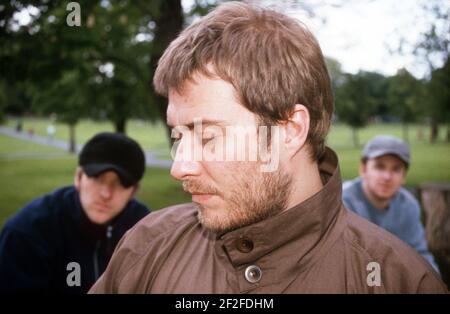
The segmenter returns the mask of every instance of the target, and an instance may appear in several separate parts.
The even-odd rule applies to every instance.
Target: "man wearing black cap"
[[[0,236],[0,292],[81,293],[86,292],[106,268],[113,251],[123,234],[138,221],[149,213],[148,209],[133,198],[145,170],[145,156],[140,146],[133,140],[123,135],[114,133],[100,133],[91,138],[84,146],[79,156],[79,165],[74,176],[74,186],[64,187],[33,201],[22,209],[5,224]]]
[[[375,137],[366,144],[363,150],[359,171],[360,177],[345,183],[343,190],[343,200],[346,207],[379,226],[387,230],[411,246],[419,253],[438,271],[437,266],[432,255],[428,250],[423,227],[420,218],[420,205],[413,195],[406,189],[402,188],[410,162],[410,150],[408,145],[400,139],[391,136],[381,135]]]

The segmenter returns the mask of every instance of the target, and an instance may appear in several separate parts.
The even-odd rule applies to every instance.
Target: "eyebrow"
[[[213,125],[221,127],[224,127],[228,124],[223,120],[215,120],[201,119],[201,123],[202,127],[207,127]],[[184,125],[180,125],[183,126],[185,126],[191,130],[194,129],[195,123],[193,122],[191,122]],[[167,125],[171,128],[172,128],[176,127],[174,126],[168,122],[167,121]]]

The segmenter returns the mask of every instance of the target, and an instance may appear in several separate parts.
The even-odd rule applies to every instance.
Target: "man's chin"
[[[229,223],[229,218],[223,213],[221,214],[217,212],[222,210],[218,209],[212,209],[198,204],[199,209],[198,212],[198,219],[201,225],[205,228],[215,233],[221,233],[229,231],[234,229],[231,223]]]
[[[388,201],[393,197],[395,193],[382,191],[377,194],[377,199],[378,197],[379,201]]]
[[[109,222],[111,219],[110,215],[106,215],[106,214],[99,212],[101,213],[96,212],[98,213],[91,213],[88,217],[91,222],[98,225],[103,225]]]
[[[90,219],[91,222],[98,225],[105,225],[109,220],[110,219],[103,218],[99,218],[95,217],[95,218]]]

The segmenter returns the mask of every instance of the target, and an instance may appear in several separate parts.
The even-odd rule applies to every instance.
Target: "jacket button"
[[[247,253],[253,250],[253,242],[250,240],[246,238],[240,238],[242,239],[238,239],[236,245],[237,248],[240,252]]]
[[[262,275],[262,271],[259,267],[255,265],[250,265],[252,266],[248,266],[245,270],[245,277],[248,282],[252,283],[256,283],[261,280]]]

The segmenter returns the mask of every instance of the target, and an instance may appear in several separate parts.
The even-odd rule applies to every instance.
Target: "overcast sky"
[[[268,3],[275,9],[297,18],[306,24],[318,39],[325,55],[335,58],[342,64],[345,71],[355,73],[360,70],[376,71],[388,75],[393,75],[400,68],[405,67],[417,77],[423,77],[426,69],[412,53],[411,51],[402,56],[398,54],[392,54],[389,50],[395,50],[402,39],[412,43],[417,42],[421,33],[426,30],[427,22],[431,21],[421,6],[430,0],[349,0],[345,1],[339,0],[302,0],[293,1],[281,0],[252,1],[258,3]],[[312,3],[314,8],[315,17],[309,17],[298,4],[303,2]],[[182,0],[185,10],[195,2],[192,0]],[[443,5],[450,9],[450,0],[441,0]],[[339,2],[344,3],[340,8],[332,5]],[[326,19],[325,23],[321,22],[322,17]]]
[[[325,55],[333,57],[342,63],[344,70],[354,73],[361,69],[380,72],[389,75],[394,74],[400,68],[405,67],[417,77],[423,77],[427,68],[412,54],[411,45],[403,56],[398,53],[392,53],[399,45],[402,40],[408,43],[417,43],[422,33],[427,30],[428,24],[432,20],[422,6],[427,0],[376,0],[374,1],[348,1],[344,6],[334,9],[331,5],[322,7],[317,10],[317,15],[326,18],[326,22],[322,23],[299,12],[291,11],[290,14],[304,21],[317,37]],[[442,4],[450,8],[450,1],[442,0]]]

